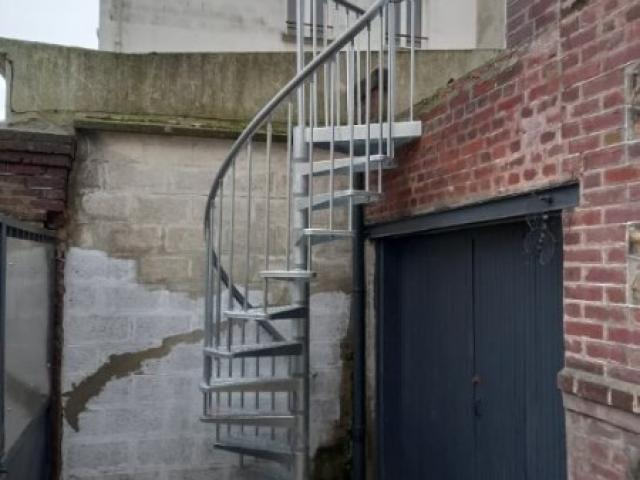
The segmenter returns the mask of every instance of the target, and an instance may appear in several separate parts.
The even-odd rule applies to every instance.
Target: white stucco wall
[[[101,0],[99,37],[101,49],[125,52],[176,51],[281,51],[294,50],[295,44],[292,38],[286,35],[287,0],[183,0],[179,2],[172,0]],[[453,49],[500,48],[504,45],[505,19],[504,13],[506,0],[423,0],[423,35],[429,37],[422,46],[429,49]],[[351,0],[364,8],[374,0]]]

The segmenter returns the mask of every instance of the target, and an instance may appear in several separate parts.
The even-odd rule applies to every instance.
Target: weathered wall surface
[[[118,54],[0,39],[0,70],[9,80],[7,122],[12,126],[72,133],[73,127],[106,127],[113,130],[154,132],[225,137],[235,137],[260,108],[295,75],[295,55],[287,52],[263,53]],[[416,99],[430,96],[452,78],[457,78],[495,56],[496,50],[472,51],[423,51],[416,54]],[[405,51],[398,54],[398,111],[408,110],[409,87],[408,70],[409,54]],[[275,130],[281,129],[286,120],[283,109],[275,119]],[[344,78],[341,87],[343,95],[347,87]],[[318,90],[322,94],[322,81]]]
[[[212,176],[231,143],[225,140],[102,132],[83,132],[80,136],[78,162],[73,173],[68,259],[66,264],[65,335],[63,373],[64,431],[64,477],[78,479],[110,478],[109,474],[176,479],[198,474],[226,478],[240,478],[235,468],[237,457],[212,451],[215,427],[198,422],[202,400],[198,390],[201,373],[204,248],[202,228],[203,211]],[[316,264],[321,280],[314,284],[312,300],[312,449],[330,450],[329,458],[343,468],[344,442],[350,396],[343,383],[343,363],[348,360],[348,348],[343,343],[347,333],[349,300],[346,261],[349,246],[346,242],[319,253]],[[284,146],[275,143],[274,184],[283,185]],[[256,176],[259,172],[261,145],[256,143]],[[284,209],[274,210],[274,220],[283,222]],[[283,192],[276,190],[274,203]],[[262,194],[257,184],[253,194]]]
[[[0,133],[0,212],[19,220],[36,222],[40,224],[59,225],[66,206],[67,190],[67,179],[75,152],[75,140],[71,136],[43,134],[2,129]]]
[[[449,89],[425,104],[422,117],[425,135],[401,153],[398,169],[384,173],[385,199],[368,210],[370,223],[435,211],[566,182],[580,182],[580,206],[564,212],[564,321],[566,362],[558,383],[566,398],[569,470],[570,479],[621,479],[637,478],[640,395],[640,341],[638,300],[637,224],[640,220],[640,157],[638,99],[640,52],[640,5],[632,0],[516,1],[510,3],[514,49],[451,85]],[[623,423],[615,420],[625,416],[635,421]]]

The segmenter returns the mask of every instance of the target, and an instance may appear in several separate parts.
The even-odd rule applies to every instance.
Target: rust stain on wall
[[[67,399],[64,408],[64,415],[68,423],[75,431],[79,431],[79,415],[85,411],[89,401],[100,394],[108,382],[126,377],[139,371],[145,361],[166,357],[178,344],[193,344],[203,340],[203,330],[199,329],[189,332],[175,335],[164,338],[160,346],[149,348],[141,351],[110,355],[107,361],[92,374],[79,383],[73,385],[70,391],[63,393],[63,397]]]

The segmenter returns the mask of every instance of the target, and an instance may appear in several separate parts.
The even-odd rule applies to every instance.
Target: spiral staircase
[[[417,0],[374,0],[366,11],[344,0],[297,0],[297,75],[257,114],[235,142],[214,179],[208,200],[205,218],[207,257],[202,421],[215,428],[215,448],[239,455],[241,466],[257,460],[266,473],[271,467],[279,478],[302,480],[309,479],[310,379],[310,285],[315,276],[313,268],[313,247],[319,244],[353,237],[354,207],[382,199],[382,170],[393,168],[395,146],[421,136],[421,123],[413,120],[415,52],[423,40],[415,36]],[[403,110],[396,100],[397,50],[401,49],[408,59],[404,85],[408,85],[408,103]]]

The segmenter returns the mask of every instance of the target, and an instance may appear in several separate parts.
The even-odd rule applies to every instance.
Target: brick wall
[[[420,113],[425,133],[421,139],[400,151],[399,169],[384,173],[385,199],[368,210],[368,222],[396,219],[571,181],[580,182],[580,206],[564,213],[564,279],[566,366],[558,380],[566,398],[577,398],[599,409],[578,412],[568,407],[570,478],[636,479],[638,460],[637,434],[640,430],[632,423],[621,429],[610,420],[623,411],[635,418],[640,411],[640,264],[634,254],[640,254],[640,163],[640,116],[635,106],[640,105],[640,4],[631,0],[536,1],[519,0],[508,3],[510,50],[446,88]],[[580,442],[586,431],[590,442],[606,442],[608,450],[594,463],[583,449],[599,449]],[[595,415],[597,420],[581,420]],[[611,429],[614,439],[606,437]]]
[[[74,137],[0,129],[0,212],[19,220],[43,223],[56,227],[65,208],[67,189],[67,179],[75,149]]]

